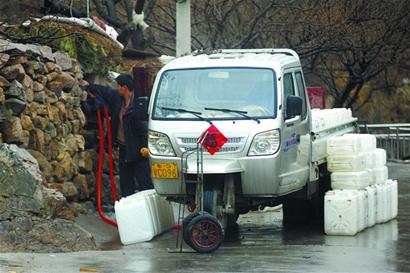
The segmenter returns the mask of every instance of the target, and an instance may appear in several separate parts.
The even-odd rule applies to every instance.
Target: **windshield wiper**
[[[181,108],[175,108],[165,107],[161,107],[162,110],[174,111],[182,113],[188,113],[193,115],[199,119],[203,121],[205,121],[212,125],[213,124],[210,120],[203,117],[201,112],[199,112],[188,110]]]
[[[243,111],[230,109],[222,108],[212,108],[206,107],[205,110],[218,111],[224,112],[227,113],[235,113],[239,115],[248,119],[249,119],[256,121],[259,125],[260,121],[258,118],[252,117],[246,114],[249,112]]]

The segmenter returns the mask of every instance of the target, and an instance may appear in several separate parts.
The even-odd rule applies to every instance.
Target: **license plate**
[[[178,178],[179,174],[178,173],[178,168],[177,163],[153,163],[151,166],[152,173],[152,177],[154,178],[165,179],[173,179]]]

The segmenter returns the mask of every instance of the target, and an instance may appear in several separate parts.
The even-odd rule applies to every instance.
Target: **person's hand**
[[[145,147],[144,147],[140,149],[140,155],[145,158],[148,158],[149,156],[149,149]]]

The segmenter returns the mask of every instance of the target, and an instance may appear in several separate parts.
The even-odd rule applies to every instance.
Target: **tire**
[[[190,221],[188,225],[186,230],[187,234],[186,235],[190,245],[193,249],[199,253],[211,253],[215,251],[219,248],[222,243],[224,239],[224,230],[221,224],[216,217],[209,214],[199,214]]]
[[[192,213],[183,219],[182,226],[182,231],[183,239],[188,246],[192,247],[191,244],[187,230],[187,228],[190,222],[196,217],[201,214],[203,215],[208,213],[204,211],[205,212],[196,212]]]

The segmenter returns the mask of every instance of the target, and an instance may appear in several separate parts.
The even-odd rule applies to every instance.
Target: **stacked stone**
[[[86,100],[87,94],[84,90],[88,83],[84,80],[79,63],[64,53],[52,51],[50,47],[18,44],[0,39],[0,142],[16,144],[20,147],[28,150],[37,160],[43,175],[43,182],[47,187],[58,190],[70,201],[80,201],[88,199],[94,187],[93,164],[94,150],[85,150],[85,142],[82,132],[86,119],[81,109],[81,101]]]

